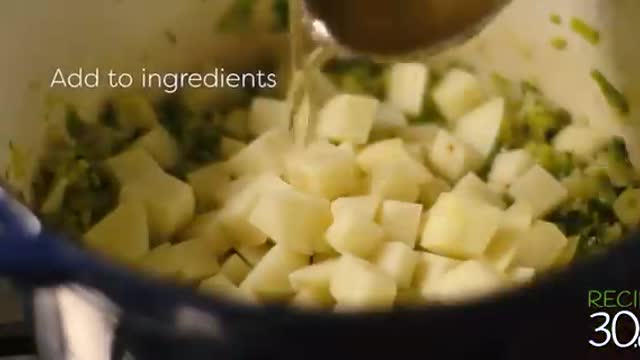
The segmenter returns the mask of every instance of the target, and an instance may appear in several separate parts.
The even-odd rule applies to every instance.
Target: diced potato
[[[267,235],[249,222],[249,218],[258,201],[262,194],[273,191],[284,190],[291,190],[292,188],[276,175],[267,173],[252,179],[247,184],[241,184],[241,190],[234,194],[227,202],[225,206],[221,211],[221,223],[225,232],[229,235],[238,246],[255,246],[263,244],[267,239]]]
[[[309,257],[304,255],[287,250],[284,246],[278,245],[271,248],[252,270],[241,284],[240,288],[263,300],[283,300],[293,295],[294,291],[289,282],[289,274],[305,266],[309,263]]]
[[[414,272],[420,255],[405,243],[396,241],[385,242],[378,250],[374,258],[373,263],[394,279],[399,289],[405,289],[410,287],[413,277]]]
[[[318,115],[318,123],[317,134],[322,138],[328,139],[341,142],[351,142],[355,144],[365,144],[368,140],[380,102],[375,98],[368,96],[345,94],[340,94],[328,101],[320,111]]]
[[[613,211],[622,223],[630,227],[636,227],[640,222],[640,189],[632,188],[626,190],[620,194],[613,204]]]
[[[396,285],[393,279],[375,266],[364,260],[348,255],[343,255],[339,260],[330,284],[330,291],[340,307],[349,309],[388,308],[392,306],[396,297],[397,289]]]
[[[421,179],[416,177],[414,172],[401,163],[387,163],[379,166],[373,169],[370,175],[370,193],[382,199],[386,199],[410,202],[415,202],[418,198],[420,194],[420,187],[422,183]]]
[[[533,280],[536,274],[536,270],[532,268],[522,267],[518,267],[512,269],[508,271],[507,275],[511,281],[517,285],[521,285],[529,283]]]
[[[497,231],[486,250],[484,258],[497,269],[504,272],[507,268],[511,266],[517,253],[519,241],[530,228],[533,220],[532,208],[528,205],[523,203],[515,203],[505,211],[499,227]]]
[[[372,173],[376,168],[391,164],[400,164],[406,168],[405,172],[409,172],[410,176],[414,177],[418,183],[423,183],[430,179],[432,175],[426,167],[414,159],[408,151],[404,142],[398,138],[385,140],[369,145],[360,152],[357,157],[357,162],[361,169],[368,173]]]
[[[586,126],[576,125],[569,125],[561,130],[553,139],[553,146],[558,151],[571,153],[579,159],[587,161],[591,159],[600,150],[605,147],[610,139],[610,136],[597,129]]]
[[[477,77],[461,69],[453,69],[448,72],[434,89],[432,95],[435,103],[444,117],[452,124],[465,114],[481,104],[487,98]]]
[[[142,177],[159,173],[162,173],[162,170],[149,153],[142,149],[134,147],[106,160],[106,165],[110,171],[122,186],[136,181]]]
[[[337,265],[337,259],[332,259],[319,263],[313,264],[297,270],[289,274],[289,280],[293,289],[297,291],[300,291],[306,288],[324,289],[328,290],[332,276]]]
[[[535,163],[528,151],[524,149],[518,149],[501,152],[497,154],[492,164],[491,169],[488,175],[488,182],[493,189],[500,192],[506,192],[509,186],[530,168]]]
[[[219,271],[220,267],[217,257],[217,252],[210,242],[202,239],[193,239],[173,245],[172,250],[175,254],[175,258],[180,264],[180,269],[179,273],[181,278],[188,281],[198,281],[214,275]]]
[[[407,151],[414,160],[420,163],[424,163],[426,159],[425,156],[426,158],[425,150],[423,145],[419,143],[407,143],[406,145]]]
[[[425,301],[418,290],[414,288],[408,288],[406,289],[399,289],[395,301],[395,306],[400,307],[408,307],[412,308],[424,305]]]
[[[462,261],[426,252],[419,252],[419,256],[415,271],[413,282],[413,286],[417,289],[422,297],[426,300],[431,300],[436,296],[438,281],[449,271],[460,264]]]
[[[178,145],[174,138],[171,136],[165,128],[161,126],[157,126],[150,131],[135,142],[133,146],[138,146],[148,152],[163,169],[168,169],[175,166],[180,156]]]
[[[421,143],[427,150],[432,144],[441,129],[441,127],[435,124],[423,124],[421,125],[412,125],[402,128],[399,132],[398,136],[407,143]]]
[[[384,232],[382,228],[372,220],[362,218],[359,213],[352,212],[346,213],[341,217],[334,219],[333,223],[326,232],[326,239],[331,246],[341,254],[350,254],[361,257],[366,258],[374,253],[384,240]]]
[[[230,237],[225,234],[220,221],[220,216],[219,212],[210,212],[196,216],[191,222],[180,234],[180,239],[185,240],[198,238],[208,242],[214,252],[218,255],[222,255],[232,247],[233,243],[230,238]]]
[[[534,218],[533,208],[529,204],[521,202],[516,202],[509,207],[505,212],[500,226],[502,228],[521,230],[525,230],[529,228],[533,222]]]
[[[505,115],[505,102],[503,98],[497,97],[487,102],[460,118],[457,122],[454,135],[469,145],[485,159],[487,159],[494,149],[496,144]]]
[[[429,71],[426,65],[421,63],[395,63],[390,69],[387,91],[387,98],[390,103],[399,109],[410,115],[416,116],[421,113],[423,106],[423,102],[428,85],[429,77]]]
[[[335,304],[335,302],[327,288],[317,289],[319,288],[301,288],[296,294],[292,300],[291,305],[299,307],[305,309],[325,309],[329,308]]]
[[[420,245],[427,250],[441,255],[466,259],[472,259],[477,258],[483,254],[499,227],[503,215],[501,210],[485,203],[454,193],[448,193],[440,196],[436,203],[429,211],[429,216],[424,228]]]
[[[485,296],[504,287],[507,283],[507,279],[490,265],[481,261],[471,260],[462,263],[444,274],[437,282],[434,296],[438,301],[451,302],[465,301],[479,297]]]
[[[223,274],[218,274],[201,282],[198,290],[209,295],[227,297],[231,300],[238,301],[244,301],[253,302],[249,294],[240,289]]]
[[[552,223],[543,221],[536,221],[532,226],[517,243],[518,248],[514,263],[519,266],[530,267],[539,270],[544,270],[552,266],[561,254],[563,249],[567,246],[568,240],[556,225]]]
[[[112,258],[128,263],[130,263],[140,258],[149,251],[149,236],[146,215],[143,205],[141,203],[133,201],[128,201],[122,203],[115,209],[89,230],[84,236],[85,242],[88,247]]]
[[[113,104],[116,112],[116,117],[120,126],[131,129],[151,129],[158,124],[158,118],[150,100],[141,94],[135,93],[127,93],[116,97]]]
[[[120,195],[121,201],[128,199],[137,199],[145,205],[151,240],[155,244],[167,241],[189,222],[193,218],[195,211],[195,197],[192,188],[187,184],[174,177],[162,172],[158,172],[153,174],[149,174],[123,187]]]
[[[572,236],[567,238],[567,244],[564,248],[561,253],[556,260],[554,265],[560,267],[569,265],[575,257],[578,248],[579,242],[579,236]]]
[[[187,180],[193,189],[196,198],[198,210],[209,210],[221,207],[229,196],[230,190],[231,177],[225,163],[214,163],[187,174]]]
[[[313,255],[312,259],[312,263],[314,264],[318,264],[327,261],[332,260],[335,258],[339,257],[340,255],[338,252],[333,249],[331,249],[331,251],[321,253],[317,253]]]
[[[470,172],[461,179],[454,187],[453,192],[464,196],[468,196],[478,200],[483,201],[493,206],[504,209],[506,206],[501,196],[493,190],[474,173]]]
[[[139,261],[140,268],[145,272],[149,274],[164,278],[172,278],[177,279],[180,275],[181,264],[176,257],[176,253],[173,248],[172,244],[168,243],[163,244],[154,248]]]
[[[521,201],[530,204],[533,209],[534,217],[543,217],[567,200],[568,196],[568,191],[562,183],[558,181],[549,173],[545,169],[538,165],[534,165],[514,182],[509,189],[509,193],[517,202]]]
[[[430,208],[437,200],[440,195],[451,190],[451,186],[447,182],[442,179],[437,177],[433,177],[432,179],[423,184],[420,188],[420,194],[419,199],[425,208]]]
[[[285,154],[291,149],[292,141],[288,131],[280,129],[274,129],[264,133],[227,161],[232,174],[237,176],[248,175],[258,175],[267,172],[272,172],[281,175],[284,171],[284,162]]]
[[[372,220],[376,217],[381,201],[377,196],[371,195],[365,196],[343,197],[333,201],[331,205],[331,211],[334,219],[341,218],[345,213],[356,212],[362,217],[368,220]]]
[[[427,155],[430,163],[436,172],[451,181],[456,181],[467,173],[478,169],[482,164],[481,156],[472,148],[461,140],[453,136],[444,130],[440,130],[436,136],[430,149]]]
[[[293,251],[308,255],[327,247],[321,245],[324,241],[324,233],[331,224],[332,218],[329,200],[291,190],[267,192],[261,196],[249,217],[249,223],[266,234],[277,243]]]
[[[256,265],[272,247],[269,243],[265,243],[258,246],[244,246],[236,247],[235,249],[242,258],[252,267]]]
[[[408,125],[408,120],[401,110],[394,106],[388,103],[381,103],[376,114],[371,132],[371,136],[381,138],[393,136],[397,134]]]
[[[290,184],[302,191],[330,199],[334,199],[340,196],[344,196],[355,192],[359,184],[359,174],[354,156],[330,144],[313,144],[302,152],[291,157],[287,162],[287,178]]]
[[[248,121],[249,115],[247,110],[241,109],[237,109],[230,112],[226,119],[224,119],[223,126],[224,130],[233,137],[237,139],[247,139],[249,131],[248,130]]]
[[[418,233],[423,206],[420,204],[390,200],[385,200],[382,204],[380,215],[380,223],[389,240],[403,243],[407,245],[411,248],[415,247],[416,242],[418,237]]]
[[[220,148],[221,154],[224,159],[229,159],[241,151],[248,146],[244,142],[228,137],[222,137],[220,144]]]
[[[233,254],[226,259],[222,265],[220,269],[220,273],[224,275],[235,285],[239,285],[246,277],[251,270],[251,267],[237,254]]]
[[[251,134],[251,135],[258,136],[270,130],[276,129],[285,130],[289,129],[290,118],[291,110],[288,102],[271,98],[259,97],[254,98],[250,107],[248,123],[248,128]]]

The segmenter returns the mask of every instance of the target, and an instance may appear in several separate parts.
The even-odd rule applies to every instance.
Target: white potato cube
[[[140,258],[149,251],[149,235],[145,210],[141,202],[129,201],[122,203],[90,229],[84,236],[85,243],[90,248],[104,254],[109,257],[129,263]]]
[[[284,171],[284,166],[285,156],[291,148],[292,144],[291,136],[287,130],[278,129],[274,129],[264,133],[227,161],[232,174],[237,176],[250,175],[258,175],[267,172],[272,172],[281,175]]]
[[[227,133],[235,138],[240,139],[248,139],[248,119],[249,115],[247,110],[243,109],[235,109],[230,112],[224,120],[222,125],[224,129]]]
[[[406,289],[410,287],[415,269],[419,259],[419,254],[406,244],[402,242],[393,241],[389,242],[385,242],[378,250],[373,260],[373,263],[394,279],[399,289]]]
[[[437,200],[440,195],[451,190],[449,183],[438,177],[434,177],[422,185],[421,185],[420,189],[420,193],[419,200],[425,208],[430,208]]]
[[[529,283],[534,280],[536,274],[536,270],[532,268],[522,267],[517,267],[510,270],[507,275],[512,282],[517,285],[523,285]]]
[[[436,172],[451,181],[456,181],[467,173],[478,169],[482,164],[482,158],[475,150],[461,140],[444,130],[440,130],[427,154],[430,163]]]
[[[217,255],[222,255],[230,249],[232,248],[233,243],[230,237],[224,232],[220,220],[220,216],[218,212],[210,212],[196,216],[186,228],[180,232],[179,237],[180,239],[185,240],[197,238],[202,239],[208,242]]]
[[[382,228],[372,220],[363,218],[357,213],[353,212],[344,214],[342,217],[334,219],[333,223],[326,232],[326,238],[329,244],[337,251],[341,254],[350,254],[364,258],[368,257],[374,253],[384,240],[384,232]]]
[[[450,258],[426,252],[418,252],[419,256],[416,267],[412,286],[416,288],[421,296],[426,300],[430,300],[436,296],[438,281],[450,270],[462,263],[460,260]]]
[[[372,137],[384,137],[393,136],[397,134],[409,124],[407,118],[400,109],[393,105],[388,103],[381,103],[376,114],[372,130]]]
[[[257,246],[265,243],[267,239],[267,235],[249,222],[249,218],[261,195],[272,191],[285,190],[292,190],[292,188],[279,177],[273,174],[267,173],[252,179],[246,183],[237,185],[242,189],[230,197],[225,206],[220,212],[221,219],[221,223],[225,232],[233,239],[237,246]],[[233,189],[234,184],[230,185]]]
[[[414,172],[402,163],[388,163],[375,167],[370,175],[370,193],[382,199],[386,199],[410,202],[415,202],[419,197],[421,184],[425,182],[416,177]]]
[[[332,276],[337,265],[337,259],[332,259],[319,263],[313,264],[297,270],[289,274],[289,280],[293,289],[297,291],[300,291],[305,288],[325,289],[328,290]]]
[[[214,275],[219,271],[220,267],[217,257],[217,249],[213,248],[211,243],[202,239],[193,239],[187,241],[181,242],[172,246],[172,251],[175,252],[175,258],[179,263],[179,277],[188,281],[199,281]]]
[[[414,159],[408,151],[405,143],[400,138],[393,138],[395,139],[385,140],[369,145],[360,152],[357,157],[357,162],[361,169],[368,173],[372,173],[376,168],[390,164],[400,164],[406,168],[405,172],[409,172],[415,179],[419,183],[423,183],[430,179],[432,175],[426,167]]]
[[[405,127],[401,129],[398,135],[401,139],[408,143],[421,143],[426,147],[424,148],[429,148],[435,139],[441,129],[441,127],[435,124],[423,124],[421,125],[412,125]]]
[[[385,200],[382,204],[380,215],[380,223],[389,240],[403,243],[411,248],[415,247],[418,236],[419,227],[422,214],[423,206],[420,204],[390,200]]]
[[[114,98],[114,106],[118,122],[121,127],[128,129],[150,129],[154,127],[158,124],[158,117],[150,99],[141,94],[130,92],[132,93],[120,94]],[[90,107],[96,108],[95,105]]]
[[[347,213],[354,212],[358,213],[362,217],[368,220],[374,220],[378,211],[381,201],[377,196],[368,195],[366,196],[342,197],[333,201],[331,205],[331,211],[334,219],[337,219],[343,216]]]
[[[291,305],[299,307],[303,309],[325,309],[329,308],[335,304],[335,301],[331,295],[328,289],[308,288],[303,288],[299,290],[291,301]]]
[[[501,210],[495,207],[459,194],[447,193],[440,196],[437,202],[429,211],[429,215],[424,228],[420,245],[427,250],[441,255],[465,259],[477,258],[483,254],[499,227],[503,215]]]
[[[187,174],[187,180],[194,192],[196,199],[198,209],[203,210],[209,210],[221,207],[225,202],[229,196],[230,190],[231,177],[225,163],[214,163]]]
[[[239,288],[232,282],[222,274],[218,274],[201,282],[199,286],[198,290],[208,295],[226,297],[234,301],[242,301],[251,303],[253,302],[249,294]]]
[[[518,247],[514,262],[517,266],[530,267],[539,270],[544,270],[552,266],[561,254],[563,250],[568,244],[568,240],[559,228],[553,223],[542,221],[536,221],[520,240],[517,244]]]
[[[224,275],[235,285],[239,285],[246,277],[251,270],[251,267],[237,254],[233,254],[225,260],[220,269],[220,273]]]
[[[500,225],[497,231],[486,250],[484,258],[497,269],[503,272],[512,265],[518,250],[518,244],[529,230],[533,220],[533,212],[529,205],[522,203],[515,203],[505,211]]]
[[[495,147],[505,115],[505,100],[500,97],[491,100],[470,112],[466,114],[457,121],[454,135],[469,145],[485,159],[487,159]]]
[[[220,150],[221,154],[224,159],[229,159],[244,149],[247,145],[243,142],[232,138],[226,137],[222,137],[220,144]]]
[[[269,251],[273,247],[269,244],[265,243],[257,246],[240,246],[234,248],[241,257],[252,267],[256,265]]]
[[[576,125],[571,125],[562,129],[553,139],[553,145],[556,150],[562,152],[567,152],[572,154],[581,160],[588,161],[600,150],[607,145],[610,136],[600,130],[586,126]]]
[[[135,181],[142,177],[152,174],[162,173],[162,170],[149,153],[143,149],[134,147],[106,160],[106,164],[109,170],[122,186]]]
[[[251,224],[266,234],[276,242],[293,251],[308,255],[311,255],[320,248],[321,244],[324,240],[324,233],[331,224],[332,218],[329,200],[291,190],[286,191],[275,191],[263,194],[258,201],[249,218]]]
[[[534,217],[542,217],[546,215],[562,204],[568,197],[568,191],[565,186],[539,165],[534,165],[514,182],[509,189],[509,194],[518,202],[522,202],[527,203],[533,207]]]
[[[290,117],[291,111],[289,103],[285,101],[270,98],[260,97],[253,98],[253,100],[249,110],[248,127],[250,134],[254,136],[258,136],[270,130],[276,129],[285,130],[289,130]]]
[[[466,261],[447,272],[438,281],[436,287],[434,296],[438,301],[449,302],[456,302],[465,301],[488,295],[504,287],[508,281],[505,276],[500,273],[490,265],[480,261],[473,260]]]
[[[165,243],[154,248],[142,258],[139,260],[139,268],[147,274],[164,278],[169,278],[178,279],[180,275],[180,270],[181,264],[171,243]]]
[[[506,192],[509,186],[530,168],[535,163],[528,151],[524,149],[518,149],[501,152],[497,154],[492,164],[491,169],[488,175],[488,182],[493,189],[501,193]]]
[[[287,178],[290,184],[302,191],[330,199],[334,199],[340,196],[344,196],[355,192],[359,185],[359,177],[358,170],[354,156],[330,144],[313,144],[303,151],[290,157],[287,163]]]
[[[355,144],[364,144],[368,142],[369,137],[380,102],[375,98],[368,96],[346,94],[342,94],[334,97],[325,104],[318,114],[318,121],[317,134],[322,138],[328,139],[341,142],[351,142]]]
[[[525,230],[529,228],[533,222],[534,218],[533,208],[527,203],[519,202],[515,202],[505,211],[500,227],[502,228],[520,230]]]
[[[580,238],[579,236],[572,236],[567,238],[567,244],[564,248],[561,253],[555,261],[554,266],[563,267],[569,265],[573,260],[577,252]]]
[[[308,256],[293,252],[280,245],[276,245],[263,257],[247,276],[241,284],[240,288],[263,300],[283,300],[295,293],[289,282],[288,278],[289,274],[307,265],[310,262]]]
[[[478,200],[483,201],[493,206],[504,209],[506,206],[500,194],[499,194],[494,191],[474,173],[470,172],[457,182],[452,191],[460,194],[464,196],[468,196]]]
[[[187,224],[195,215],[195,197],[192,189],[189,185],[174,177],[163,172],[157,172],[142,177],[122,188],[120,196],[122,202],[128,199],[137,199],[145,205],[151,239],[154,245],[168,240]]]
[[[157,126],[144,135],[135,142],[133,146],[139,146],[148,152],[163,169],[168,169],[175,166],[180,156],[178,145],[174,138],[171,136],[165,128],[161,126]]]
[[[390,103],[407,114],[414,116],[419,115],[422,111],[425,94],[427,90],[429,78],[429,71],[426,65],[421,63],[397,63],[391,66],[389,76],[387,90],[387,98]]]
[[[351,309],[388,308],[393,305],[397,292],[397,288],[393,279],[378,268],[367,261],[348,255],[343,255],[339,260],[330,284],[330,292],[342,309]]]
[[[441,113],[449,122],[453,123],[465,114],[481,104],[486,98],[484,91],[477,77],[461,69],[453,69],[448,72],[434,89],[432,93],[434,101]]]

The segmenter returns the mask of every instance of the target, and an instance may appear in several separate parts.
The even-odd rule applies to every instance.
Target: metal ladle
[[[418,53],[434,53],[456,45],[477,34],[510,0],[303,0],[304,22],[308,28],[312,38],[317,43],[337,46],[343,52],[358,55],[384,57],[400,57]]]

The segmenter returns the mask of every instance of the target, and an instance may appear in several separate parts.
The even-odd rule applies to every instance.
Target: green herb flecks
[[[600,40],[600,32],[592,27],[582,20],[578,18],[572,18],[570,24],[571,29],[592,45],[597,45]]]
[[[563,50],[567,48],[568,44],[567,40],[565,38],[559,37],[553,37],[550,42],[552,47],[553,47],[558,50]]]
[[[623,93],[619,90],[598,70],[593,70],[591,73],[591,77],[595,80],[602,93],[605,97],[609,105],[619,112],[622,115],[628,115],[630,110],[628,101]]]
[[[550,21],[554,24],[558,25],[562,24],[562,19],[560,15],[554,13],[550,15]]]

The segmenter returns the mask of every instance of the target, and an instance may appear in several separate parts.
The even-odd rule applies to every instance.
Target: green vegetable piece
[[[539,143],[531,142],[525,147],[537,162],[548,171],[558,178],[562,178],[571,174],[575,166],[572,156],[570,154],[562,152],[558,152],[550,145],[546,143]]]
[[[554,24],[559,25],[562,23],[562,19],[560,15],[554,13],[550,15],[550,21]]]
[[[255,0],[235,0],[235,1],[229,10],[222,18],[218,24],[217,29],[222,32],[246,31],[251,30],[253,25],[252,18],[252,13],[254,8]]]
[[[592,78],[596,81],[602,93],[605,97],[609,105],[619,112],[622,115],[628,115],[630,110],[628,102],[624,94],[613,85],[601,72],[597,70],[593,70],[591,73]]]
[[[274,0],[273,5],[273,10],[275,14],[276,18],[276,30],[284,30],[288,29],[289,23],[289,0]]]
[[[568,44],[566,39],[561,37],[555,37],[551,39],[551,44],[554,48],[558,50],[562,50],[566,49]]]
[[[571,19],[570,24],[571,29],[592,45],[597,45],[600,39],[600,35],[599,31],[595,29],[582,20],[575,17]]]
[[[613,211],[620,221],[625,225],[629,227],[634,227],[640,223],[640,189],[636,188],[631,188],[626,190],[617,198],[613,204]]]

